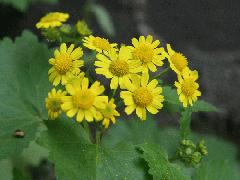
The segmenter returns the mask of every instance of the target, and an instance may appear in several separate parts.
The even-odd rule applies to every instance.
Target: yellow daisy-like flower
[[[62,111],[61,110],[62,98],[64,96],[67,94],[67,91],[62,92],[62,90],[58,90],[57,93],[55,88],[53,88],[48,94],[48,98],[45,98],[46,103],[46,107],[49,109],[48,114],[49,117],[53,120],[58,117],[58,113],[59,115]]]
[[[85,37],[85,39],[83,39],[83,44],[84,46],[89,48],[90,49],[95,50],[100,53],[102,53],[102,52],[114,47],[118,45],[116,43],[112,44],[109,43],[107,39],[102,38],[98,37],[95,37],[91,35],[89,37]]]
[[[159,112],[157,109],[161,109],[163,106],[162,102],[164,101],[164,97],[159,94],[163,92],[161,87],[156,87],[158,83],[157,79],[152,80],[148,85],[148,76],[145,76],[141,78],[136,75],[132,77],[132,82],[128,79],[124,82],[124,86],[129,90],[127,91],[121,91],[120,93],[120,97],[124,99],[124,103],[128,106],[125,108],[125,112],[129,115],[130,114],[136,109],[136,113],[141,120],[146,120],[146,108],[150,113],[155,114]],[[141,82],[141,87],[140,85]]]
[[[108,102],[110,103],[107,103],[105,108],[101,109],[100,108],[100,112],[101,112],[104,119],[103,120],[102,125],[106,126],[104,127],[107,128],[108,128],[110,121],[110,119],[113,123],[114,125],[116,122],[116,120],[114,116],[120,116],[120,114],[115,110],[116,106],[114,103],[114,99],[113,98]]]
[[[171,44],[167,44],[168,55],[167,53],[165,54],[168,59],[168,60],[170,64],[171,69],[177,73],[177,74],[181,74],[184,68],[186,68],[188,64],[187,58],[181,54],[179,53],[177,53],[173,50],[172,49],[170,45]]]
[[[69,14],[65,13],[55,12],[51,12],[49,13],[45,16],[42,18],[41,18],[40,22],[37,23],[36,26],[38,29],[41,28],[46,28],[60,26],[62,25],[62,22],[64,22],[69,18]]]
[[[106,78],[112,78],[110,85],[111,90],[112,89],[117,89],[118,85],[120,85],[120,88],[125,88],[122,86],[122,82],[130,78],[133,74],[141,71],[142,70],[141,63],[139,60],[129,60],[131,57],[131,50],[126,47],[122,46],[119,51],[119,53],[117,52],[112,48],[107,51],[104,52],[105,55],[101,54],[97,54],[96,58],[100,60],[95,62],[95,66],[97,66],[101,68],[96,68],[96,73],[98,74],[102,74],[106,76]]]
[[[63,86],[67,84],[67,81],[71,74],[78,74],[80,71],[79,67],[82,67],[84,63],[84,61],[82,60],[78,60],[81,56],[82,58],[83,53],[82,49],[80,47],[76,48],[73,52],[74,45],[72,44],[67,50],[67,47],[65,43],[62,43],[60,47],[60,52],[57,50],[55,50],[54,54],[55,58],[53,58],[49,59],[49,63],[54,66],[48,71],[48,74],[50,74],[49,79],[50,82],[53,82],[53,85],[57,86],[60,82],[61,80]]]
[[[92,32],[88,27],[85,21],[81,20],[83,21],[78,21],[76,25],[77,30],[80,35],[84,36],[92,34]]]
[[[152,42],[153,41],[153,37],[149,35],[145,40],[144,36],[140,36],[139,41],[135,38],[132,39],[132,43],[134,47],[130,46],[128,46],[132,51],[132,59],[136,60],[140,60],[142,64],[143,69],[142,70],[143,73],[148,73],[148,69],[149,69],[153,72],[155,72],[157,70],[156,66],[162,66],[163,64],[162,60],[166,59],[165,58],[165,56],[161,54],[161,55],[159,54],[164,52],[164,48],[155,48],[160,44],[159,40]]]
[[[180,95],[179,98],[180,101],[183,102],[183,107],[187,107],[188,102],[188,100],[192,107],[193,106],[192,101],[192,99],[195,103],[197,100],[197,96],[201,96],[201,92],[197,90],[199,88],[199,84],[195,82],[198,78],[198,73],[196,70],[192,71],[187,67],[188,68],[184,68],[182,72],[182,76],[180,75],[178,75],[178,82],[175,81],[175,85],[177,88],[177,94]]]
[[[69,84],[65,85],[68,92],[71,96],[66,96],[62,97],[63,103],[61,106],[62,110],[65,112],[67,116],[72,117],[77,113],[76,120],[81,123],[84,118],[89,122],[93,121],[93,118],[98,119],[97,109],[105,108],[108,101],[108,97],[106,96],[98,96],[103,93],[105,89],[103,85],[100,85],[100,82],[97,81],[88,88],[89,84],[89,79],[87,78],[83,78],[82,82],[78,81],[73,81],[73,85]]]

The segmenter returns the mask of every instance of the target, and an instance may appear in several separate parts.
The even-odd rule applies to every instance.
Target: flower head
[[[110,86],[111,89],[117,89],[117,88],[119,84],[122,89],[123,87],[121,83],[127,79],[131,78],[131,76],[135,73],[140,72],[142,68],[141,66],[141,62],[138,60],[129,60],[131,57],[131,52],[128,48],[124,46],[120,48],[119,53],[117,52],[112,48],[107,51],[104,52],[105,55],[101,54],[99,54],[95,57],[101,61],[95,61],[95,66],[97,66],[101,68],[96,68],[96,73],[98,74],[102,74],[106,76],[106,78],[112,78]]]
[[[186,68],[188,64],[187,58],[181,54],[179,53],[177,53],[173,50],[172,49],[170,45],[171,44],[167,44],[168,55],[166,52],[166,57],[167,57],[170,64],[171,69],[177,73],[177,74],[181,74],[184,68]]]
[[[107,39],[102,38],[98,37],[95,37],[91,35],[89,37],[85,37],[85,39],[83,39],[83,44],[84,46],[89,48],[90,49],[95,50],[100,53],[102,53],[102,52],[114,47],[118,45],[116,43],[112,44],[109,43]]]
[[[67,84],[67,81],[71,74],[78,74],[80,71],[79,67],[82,67],[84,62],[83,60],[78,60],[81,56],[82,58],[83,53],[82,49],[80,47],[76,48],[73,52],[74,45],[72,44],[67,50],[67,47],[65,43],[62,43],[60,47],[60,52],[57,50],[55,50],[54,54],[55,58],[53,58],[49,59],[49,63],[54,66],[48,71],[48,74],[50,74],[49,79],[50,82],[53,82],[53,85],[57,86],[60,82],[61,81],[63,85]]]
[[[63,103],[62,101],[62,97],[66,95],[67,93],[67,91],[62,92],[62,90],[58,90],[57,93],[55,88],[53,88],[48,94],[48,98],[45,98],[46,103],[46,107],[49,109],[48,114],[49,117],[53,120],[59,116],[57,115],[61,113],[61,104]]]
[[[60,26],[62,25],[62,22],[64,22],[69,18],[69,14],[65,13],[55,12],[51,12],[49,13],[45,16],[42,18],[41,18],[40,22],[37,23],[36,26],[38,29],[41,28],[46,28]]]
[[[136,60],[140,60],[142,64],[143,69],[142,70],[143,73],[148,73],[148,69],[149,69],[153,72],[157,71],[156,66],[162,66],[163,64],[162,60],[166,59],[165,58],[165,56],[159,54],[164,52],[164,48],[155,48],[160,44],[159,40],[152,42],[153,41],[153,37],[149,35],[145,40],[144,36],[140,36],[139,41],[135,38],[132,39],[132,43],[134,47],[130,46],[127,47],[130,48],[132,52],[132,59]]]
[[[89,122],[93,121],[93,118],[98,119],[98,116],[97,109],[105,108],[108,101],[108,97],[106,96],[98,96],[103,93],[105,89],[103,85],[102,85],[97,81],[88,88],[89,84],[89,82],[88,78],[83,78],[82,82],[78,81],[73,81],[73,85],[69,84],[65,85],[68,92],[71,96],[66,96],[62,97],[63,103],[61,106],[62,110],[65,112],[67,116],[72,117],[77,113],[76,120],[80,122],[85,118]]]
[[[76,25],[77,30],[80,35],[85,36],[92,34],[92,32],[88,27],[85,21],[78,21]]]
[[[187,67],[182,71],[182,76],[180,75],[178,75],[178,82],[175,81],[175,85],[177,88],[177,92],[179,96],[180,94],[179,99],[182,103],[183,101],[183,107],[187,107],[188,102],[189,100],[190,105],[193,106],[192,101],[196,102],[197,100],[197,96],[201,96],[201,92],[197,90],[199,88],[199,84],[195,82],[198,78],[198,73],[196,70],[192,71]]]
[[[115,116],[120,116],[120,114],[115,110],[116,106],[114,103],[114,99],[112,99],[108,102],[110,103],[107,103],[105,108],[100,109],[101,115],[102,113],[103,120],[102,125],[104,125],[106,129],[107,128],[108,128],[110,121],[110,119],[113,123],[114,125],[116,122],[114,115]]]
[[[155,114],[159,112],[157,109],[161,109],[163,106],[162,102],[164,101],[164,97],[159,94],[163,92],[161,87],[156,87],[158,83],[159,82],[155,79],[148,83],[148,76],[145,76],[141,78],[139,76],[135,75],[132,78],[132,82],[128,79],[124,82],[124,86],[129,90],[127,91],[121,91],[120,93],[120,97],[124,99],[124,103],[128,106],[125,108],[125,112],[129,115],[130,114],[136,109],[136,113],[141,120],[146,120],[146,108],[150,113]]]

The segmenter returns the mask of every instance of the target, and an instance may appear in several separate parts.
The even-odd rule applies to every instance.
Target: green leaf
[[[182,139],[189,139],[190,137],[190,131],[191,133],[190,126],[192,111],[192,109],[190,105],[188,105],[188,106],[185,110],[185,111],[181,113],[182,117],[179,120],[181,132],[180,133]]]
[[[225,159],[211,159],[203,162],[199,168],[197,173],[194,177],[193,179],[196,180],[235,180],[240,179],[240,173],[238,172],[238,168],[239,164],[235,162],[230,161]]]
[[[97,4],[92,4],[91,6],[90,4],[90,9],[95,15],[97,19],[98,24],[99,22],[100,27],[107,35],[111,36],[115,36],[116,33],[115,32],[114,24],[111,17],[110,13],[108,13],[107,9],[101,5]]]
[[[107,150],[101,147],[98,147],[90,142],[88,134],[85,131],[80,124],[67,117],[61,116],[54,121],[44,120],[44,124],[45,124],[48,130],[41,132],[41,136],[37,139],[37,143],[46,148],[50,150],[49,157],[50,160],[55,163],[56,178],[60,180],[63,179],[123,179],[145,179],[144,168],[141,164],[141,157],[135,146],[123,142],[119,143],[112,149]]]
[[[189,180],[190,178],[187,171],[183,168],[180,166],[176,164],[172,164],[168,161],[168,157],[166,152],[162,147],[157,145],[157,144],[146,141],[145,144],[139,145],[140,149],[144,150],[143,151],[143,153],[142,157],[147,161],[150,168],[149,173],[153,175],[154,179],[162,179],[183,180]]]
[[[177,94],[177,90],[170,87],[162,87],[163,91],[162,95],[164,96],[164,103],[163,110],[164,110],[171,116],[173,115],[168,111],[180,112],[184,110],[183,103],[179,101],[179,97]],[[195,102],[193,102],[192,110],[193,112],[204,111],[208,112],[206,111],[220,112],[216,107],[208,103],[203,101],[204,100],[198,100]]]
[[[20,155],[23,149],[24,148],[28,147],[29,142],[35,139],[35,135],[42,119],[47,118],[47,111],[45,101],[47,94],[51,89],[52,85],[48,80],[48,71],[50,67],[48,59],[53,56],[53,50],[49,51],[44,43],[39,43],[37,37],[29,31],[24,31],[21,37],[17,37],[14,42],[9,38],[4,38],[0,43],[0,59],[1,63],[0,70],[1,71],[0,78],[0,85],[1,89],[0,94],[0,149],[0,160],[5,159],[12,155]],[[26,134],[23,138],[19,138],[13,137],[13,134],[16,129],[22,129],[20,130]]]
[[[26,10],[30,4],[36,2],[36,1],[40,1],[50,3],[56,3],[59,1],[57,0],[0,0],[0,2],[4,3],[5,4],[10,4],[15,8],[21,11],[21,12],[26,11]]]

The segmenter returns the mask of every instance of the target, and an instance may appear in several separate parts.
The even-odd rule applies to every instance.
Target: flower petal
[[[135,110],[136,106],[136,104],[131,104],[133,105],[130,105],[125,108],[125,112],[129,115]]]
[[[68,117],[72,117],[77,113],[78,109],[76,106],[75,108],[73,108],[68,111],[67,112],[66,114]]]
[[[82,122],[82,121],[84,118],[84,110],[80,108],[77,114],[76,119],[78,122]]]
[[[110,88],[113,89],[117,89],[118,85],[118,76],[113,76],[113,77],[111,81]]]

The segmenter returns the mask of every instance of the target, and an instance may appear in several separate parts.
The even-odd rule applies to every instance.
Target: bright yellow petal
[[[96,66],[105,68],[109,68],[109,64],[101,61],[95,61],[94,65]]]
[[[69,94],[74,95],[75,95],[76,91],[71,84],[67,84],[66,86],[66,90],[67,90]]]
[[[139,43],[137,39],[136,38],[132,38],[132,43],[135,48],[139,46]]]
[[[78,122],[82,122],[82,121],[84,118],[84,110],[83,109],[79,109],[78,113],[77,114],[76,119]]]
[[[151,62],[148,62],[147,65],[149,69],[153,72],[156,72],[157,70],[156,66]]]
[[[110,88],[113,89],[117,89],[118,85],[118,76],[113,76],[113,77],[111,81]]]
[[[79,47],[75,49],[71,54],[71,58],[74,60],[76,60],[82,57],[83,56],[83,52],[81,47]]]
[[[152,44],[153,38],[151,35],[148,35],[146,39],[146,43],[148,44]]]
[[[155,65],[160,66],[162,66],[164,64],[162,60],[160,59],[153,59],[152,61]]]
[[[93,117],[91,111],[88,109],[84,111],[85,115],[85,118],[88,122],[92,122],[93,121]]]
[[[60,52],[61,54],[65,54],[67,50],[67,48],[66,43],[62,43],[60,47]]]
[[[155,48],[161,43],[159,42],[161,41],[157,40],[152,43],[152,47]]]
[[[62,75],[58,74],[53,82],[53,85],[57,86],[60,82],[61,78],[61,76]]]
[[[147,88],[151,91],[153,91],[156,86],[158,85],[158,81],[155,79],[153,79],[147,86]]]
[[[136,106],[136,104],[131,104],[133,105],[130,105],[125,108],[125,112],[129,115],[135,110]]]
[[[171,44],[167,44],[168,55],[169,54],[171,56],[175,54],[175,51],[173,50],[172,49],[170,45]]]
[[[129,90],[129,91],[134,92],[136,89],[136,87],[131,83],[129,79],[125,79],[127,80],[123,81],[123,86]]]
[[[154,96],[159,94],[162,93],[162,88],[160,87],[156,87],[156,88],[152,90],[152,95]]]
[[[71,44],[67,51],[67,54],[70,55],[74,47],[74,44]]]
[[[144,44],[145,42],[145,37],[144,36],[140,36],[139,40],[139,44]]]
[[[71,109],[65,114],[69,117],[72,117],[77,113],[78,109],[77,107]]]
[[[137,116],[140,117],[141,120],[143,117],[143,107],[137,106],[136,111]]]
[[[82,83],[82,89],[88,89],[89,83],[89,79],[87,78],[83,78]]]
[[[141,83],[142,87],[146,87],[148,83],[149,79],[149,74],[147,73],[143,73],[141,79]]]
[[[54,51],[54,56],[55,58],[59,56],[60,54],[61,53],[57,50]]]
[[[156,108],[150,105],[146,107],[149,112],[153,114],[155,114],[159,112]]]
[[[146,120],[146,108],[144,108],[143,107],[142,112],[143,115],[141,120]]]

